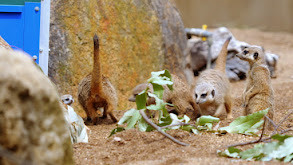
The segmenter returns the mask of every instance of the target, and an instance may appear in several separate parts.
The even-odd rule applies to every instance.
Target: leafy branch
[[[183,146],[187,146],[188,144],[181,142],[173,137],[166,133],[165,130],[172,129],[179,129],[192,132],[197,134],[199,130],[211,130],[212,124],[219,121],[219,119],[211,116],[203,116],[197,119],[196,124],[190,124],[190,118],[185,115],[181,118],[174,114],[169,114],[165,105],[172,106],[174,105],[167,103],[163,101],[163,96],[164,88],[168,87],[171,90],[173,90],[173,84],[171,75],[168,70],[164,70],[157,72],[152,72],[152,78],[148,79],[148,83],[151,83],[153,87],[153,93],[148,92],[149,88],[147,88],[136,96],[136,101],[137,109],[131,109],[124,113],[123,117],[119,120],[118,125],[122,125],[126,123],[126,128],[122,127],[118,127],[112,130],[109,137],[116,133],[129,129],[137,128],[141,131],[149,131],[156,130],[174,142]],[[147,100],[150,96],[155,99],[155,104],[147,105]],[[158,114],[157,118],[152,116],[154,115],[150,115],[151,119],[146,114],[146,112],[155,112],[147,114]]]
[[[274,159],[275,159],[286,162],[292,162],[293,156],[293,137],[289,135],[282,135],[285,133],[291,131],[293,131],[293,129],[289,129],[278,131],[278,129],[289,117],[293,112],[293,110],[289,110],[291,111],[277,124],[274,123],[270,118],[265,115],[267,121],[271,122],[274,127],[274,131],[273,132],[269,137],[263,139],[265,123],[263,123],[263,127],[261,135],[259,139],[257,140],[234,144],[227,147],[229,148],[222,152],[218,150],[218,154],[221,156],[237,158],[246,159],[253,159],[257,160],[268,161]],[[252,144],[256,144],[254,148],[243,151],[234,147],[239,146],[249,145]],[[264,144],[259,144],[257,143],[262,143],[260,142],[264,142]],[[271,141],[271,140],[275,140],[276,141]]]

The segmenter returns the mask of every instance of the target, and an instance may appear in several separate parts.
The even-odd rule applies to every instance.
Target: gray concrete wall
[[[210,27],[215,27],[222,26],[242,28],[251,28],[249,27],[258,28],[263,30],[276,31],[282,31],[293,32],[293,0],[173,0],[178,8],[181,14],[185,27],[201,27],[202,24],[206,24]]]

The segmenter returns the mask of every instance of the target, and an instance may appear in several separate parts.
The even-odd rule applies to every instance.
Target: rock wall
[[[32,59],[24,54],[0,48],[0,70],[5,72],[0,72],[0,152],[0,165],[13,164],[56,164],[60,165],[65,164],[74,164],[73,157],[72,147],[69,135],[69,131],[66,124],[59,101],[59,97],[55,88],[50,81],[34,64]]]
[[[98,34],[100,41],[100,47],[101,65],[103,74],[108,77],[117,90],[119,98],[118,109],[124,109],[133,104],[127,101],[133,87],[139,83],[144,82],[150,77],[150,72],[164,69],[168,69],[182,78],[186,78],[186,74],[193,75],[186,61],[188,55],[185,50],[187,42],[182,21],[178,12],[174,6],[167,0],[154,1],[148,0],[109,0],[105,1],[101,0],[89,0],[85,1],[67,0],[51,0],[51,10],[50,51],[49,66],[49,75],[53,82],[57,84],[59,92],[63,94],[70,93],[76,98],[77,88],[79,83],[91,70],[93,62],[92,58],[93,50],[93,43],[92,38],[94,34]]]

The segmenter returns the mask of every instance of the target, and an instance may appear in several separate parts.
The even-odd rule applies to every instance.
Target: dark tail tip
[[[95,34],[93,38],[94,43],[94,47],[97,48],[99,48],[99,39],[97,35]]]

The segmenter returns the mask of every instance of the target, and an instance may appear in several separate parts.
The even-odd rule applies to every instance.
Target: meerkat
[[[230,36],[225,42],[219,55],[216,61],[216,65],[214,69],[208,69],[200,73],[199,77],[195,86],[195,96],[196,102],[199,106],[201,115],[209,115],[221,118],[222,119],[226,117],[229,119],[233,118],[231,108],[232,104],[232,100],[230,92],[230,83],[228,78],[226,75],[226,66],[227,48],[231,38]]]
[[[251,46],[244,48],[242,52],[235,55],[240,59],[249,62],[250,68],[247,73],[246,87],[243,93],[243,106],[244,108],[243,115],[246,115],[269,108],[268,117],[273,121],[274,113],[274,94],[271,82],[270,72],[266,64],[265,55],[262,48],[258,46]],[[269,121],[266,127],[272,130],[273,126]]]
[[[118,99],[115,88],[110,82],[108,78],[102,75],[100,64],[99,55],[99,40],[96,34],[93,38],[94,44],[94,55],[93,57],[94,61],[92,73],[88,74],[80,83],[78,87],[78,101],[82,106],[86,113],[87,117],[87,121],[91,121],[95,124],[97,124],[98,119],[101,115],[103,119],[109,114],[113,122],[118,122],[112,111],[117,108]],[[103,108],[103,114],[99,109]]]
[[[186,115],[192,119],[193,120],[194,120],[200,116],[200,114],[197,106],[193,98],[189,88],[187,84],[182,80],[180,78],[173,74],[171,74],[173,83],[173,91],[172,91],[166,86],[164,86],[163,100],[168,103],[175,105],[173,106],[166,106],[166,110],[167,109],[169,113],[173,113],[178,115],[181,116]],[[138,84],[133,90],[133,93],[131,97],[130,96],[129,101],[135,102],[135,96],[144,90],[148,87],[149,87],[149,92],[153,93],[153,89],[151,84],[149,83]],[[151,97],[147,99],[147,105],[155,104],[155,99]]]

